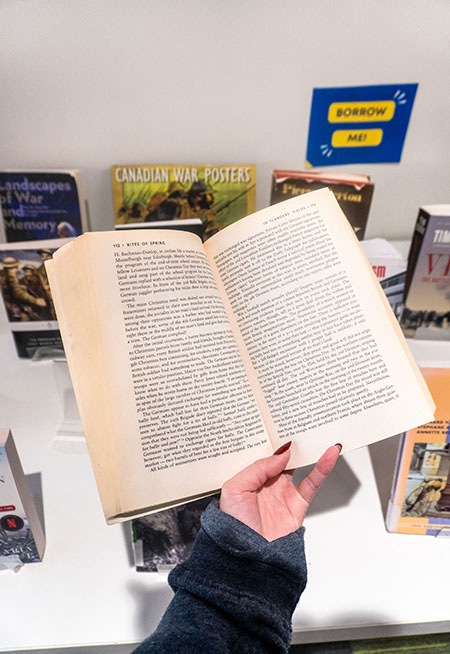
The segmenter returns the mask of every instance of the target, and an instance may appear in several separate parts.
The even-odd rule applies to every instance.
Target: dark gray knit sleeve
[[[282,538],[270,542],[242,523],[211,504],[202,517],[202,525],[190,557],[171,572],[169,582],[176,594],[155,633],[136,650],[136,654],[165,652],[198,653],[283,653],[287,651],[291,637],[291,620],[293,611],[306,584],[306,565],[304,551],[303,528]]]

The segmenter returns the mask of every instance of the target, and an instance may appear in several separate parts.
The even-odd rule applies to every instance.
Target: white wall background
[[[268,205],[272,168],[304,168],[311,97],[313,87],[419,82],[418,90],[401,163],[338,167],[333,170],[370,173],[376,185],[366,237],[410,238],[419,204],[450,202],[450,0],[0,0],[0,168],[78,167],[84,170],[93,229],[109,229],[113,223],[109,170],[110,164],[165,163],[257,163],[258,176],[257,208]]]

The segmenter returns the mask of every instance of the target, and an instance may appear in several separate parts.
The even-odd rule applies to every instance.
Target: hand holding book
[[[286,470],[290,457],[290,441],[276,451],[272,456],[256,461],[226,482],[221,489],[220,509],[248,526],[269,541],[273,541],[295,531],[301,527],[310,504],[322,484],[333,470],[343,446],[337,444],[327,449],[307,476],[297,486],[292,483],[293,470]]]
[[[343,441],[343,452],[385,438],[432,420],[434,405],[386,298],[346,218],[331,191],[324,189],[267,208],[226,227],[203,244],[195,234],[166,230],[87,233],[61,248],[46,266],[82,421],[107,522],[130,519],[212,494],[243,467],[275,451],[293,436],[290,466],[297,467],[315,462],[331,442]]]

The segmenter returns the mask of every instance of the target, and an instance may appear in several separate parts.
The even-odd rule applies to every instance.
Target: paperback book
[[[81,170],[31,170],[27,171],[5,170],[0,172],[0,205],[2,218],[0,222],[0,241],[15,242],[75,237],[88,229],[88,213],[87,202],[84,196]]]
[[[428,205],[420,208],[409,252],[408,258],[403,301],[404,307],[401,317],[401,324],[406,336],[429,339],[450,339],[450,205]]]
[[[200,219],[203,226],[203,235],[205,240],[223,228],[255,210],[256,186],[256,167],[252,165],[230,165],[226,166],[206,165],[197,166],[189,165],[138,165],[122,166],[116,165],[111,167],[111,177],[114,212],[114,222],[116,227],[136,223],[151,223],[165,221],[180,221],[196,223]]]
[[[190,552],[201,525],[200,519],[203,512],[211,501],[218,496],[204,498],[170,509],[132,520],[131,522],[133,549],[134,553],[136,570],[140,572],[165,572],[186,559]]]
[[[69,367],[106,519],[110,523],[134,518],[215,493],[225,481],[254,460],[272,453],[288,440],[292,440],[290,467],[313,464],[328,446],[340,441],[345,451],[391,436],[433,419],[433,402],[396,320],[355,235],[333,195],[327,188],[271,206],[224,228],[204,243],[196,234],[174,230],[88,232],[58,251],[46,264]]]
[[[71,239],[53,239],[47,241],[0,244],[0,286],[1,296],[7,319],[19,357],[24,358],[32,358],[39,350],[43,352],[49,349],[62,351],[63,347],[44,261],[50,260],[56,250]]]
[[[270,203],[272,204],[316,190],[327,187],[333,192],[339,204],[354,230],[359,240],[364,238],[374,187],[374,183],[370,181],[370,177],[365,175],[357,175],[334,173],[326,173],[318,171],[273,170]]]
[[[43,528],[37,510],[36,505],[24,474],[10,429],[0,428],[0,569],[14,569],[26,563],[39,562],[42,558],[45,546],[45,538]]]
[[[442,533],[450,535],[450,368],[423,368],[422,372],[436,405],[435,420],[405,433],[400,442],[395,474],[386,519],[387,529],[392,532],[415,534],[438,535]]]

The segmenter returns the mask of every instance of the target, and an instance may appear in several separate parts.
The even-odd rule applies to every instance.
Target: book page
[[[98,345],[101,340],[98,331],[96,316],[97,306],[91,283],[92,277],[85,255],[85,238],[73,240],[54,255],[53,259],[46,262],[46,270],[50,284],[68,366],[89,452],[93,466],[97,485],[104,504],[105,513],[116,514],[121,510],[119,489],[117,484],[114,422],[110,412],[103,362],[105,357],[102,350]]]
[[[284,202],[254,214],[210,239],[204,246],[212,266],[223,287],[226,306],[235,329],[240,335],[240,345],[274,448],[289,439],[293,439],[291,463],[295,465],[309,464],[317,459],[327,446],[341,442],[345,451],[395,434],[432,419],[432,401],[384,295],[346,219],[331,192],[325,189]]]
[[[269,441],[229,323],[200,239],[192,234],[168,230],[135,230],[131,233],[121,232],[90,233],[83,236],[85,255],[94,296],[97,341],[94,347],[102,352],[101,372],[107,406],[104,412],[112,417],[105,438],[106,449],[114,451],[116,483],[121,493],[122,513],[157,505],[169,504],[182,498],[198,496],[218,489],[226,479],[254,459],[270,451]],[[102,424],[95,424],[97,393],[91,401],[91,429],[101,433]],[[71,325],[74,334],[80,333],[82,321],[94,319],[86,314],[79,317],[79,325]],[[88,362],[80,374],[87,379],[94,374]],[[78,356],[72,343],[72,357]]]

